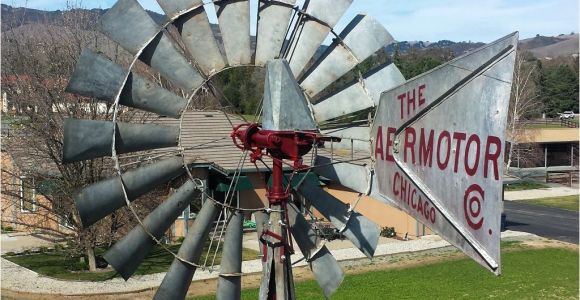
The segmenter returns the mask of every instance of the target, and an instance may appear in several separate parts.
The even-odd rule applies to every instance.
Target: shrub
[[[383,237],[391,238],[396,236],[396,232],[394,227],[383,227],[381,230],[381,231],[380,235]]]

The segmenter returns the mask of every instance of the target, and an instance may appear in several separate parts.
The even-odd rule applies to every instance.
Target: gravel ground
[[[1,271],[1,283],[2,289],[8,289],[14,291],[31,292],[47,294],[74,295],[108,294],[134,292],[157,288],[166,273],[162,273],[140,276],[135,276],[126,282],[120,278],[115,278],[107,281],[97,282],[66,281],[49,278],[15,264],[1,257],[0,267]],[[436,249],[449,246],[450,244],[436,236],[428,236],[418,240],[406,241],[391,241],[379,245],[376,249],[375,256]],[[330,250],[338,260],[354,260],[366,257],[355,248],[345,248]],[[243,273],[248,274],[261,272],[261,260],[244,261],[242,268]],[[193,281],[213,278],[217,278],[218,272],[206,270],[198,270],[195,274]],[[507,231],[502,234],[502,238],[536,237],[527,233]],[[295,265],[303,267],[307,263],[303,260]],[[298,261],[302,256],[296,254],[292,261]]]

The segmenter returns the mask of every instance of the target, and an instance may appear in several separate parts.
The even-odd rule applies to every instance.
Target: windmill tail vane
[[[399,208],[424,224],[493,273],[500,274],[499,241],[500,195],[505,124],[517,43],[517,32],[407,81],[394,64],[381,65],[367,72],[360,65],[395,40],[375,18],[360,13],[338,34],[333,30],[350,6],[353,0],[311,0],[299,7],[294,0],[258,1],[258,16],[252,16],[249,0],[222,0],[205,3],[200,0],[157,0],[166,17],[164,24],[154,21],[136,0],[119,0],[99,21],[99,30],[134,57],[129,67],[118,65],[106,56],[84,49],[67,87],[68,92],[110,103],[116,109],[111,121],[69,119],[65,121],[63,157],[65,164],[111,156],[116,175],[82,188],[74,198],[83,227],[90,226],[126,206],[139,224],[107,251],[104,258],[126,281],[132,276],[156,244],[175,257],[156,293],[154,299],[184,299],[197,269],[218,270],[217,299],[237,299],[241,298],[243,215],[255,215],[262,267],[259,299],[296,299],[291,258],[301,253],[327,299],[336,292],[346,275],[313,224],[310,208],[323,217],[368,258],[373,258],[380,235],[380,227],[360,211],[358,203],[369,198]],[[259,123],[236,123],[224,138],[232,139],[229,146],[239,148],[240,158],[236,167],[227,172],[231,181],[222,199],[209,194],[207,182],[199,179],[194,170],[201,146],[188,144],[187,112],[194,111],[192,100],[211,80],[229,68],[252,66],[265,69],[264,92]],[[267,201],[260,207],[247,207],[234,195],[247,162],[272,182],[266,193]],[[204,201],[176,254],[160,241],[200,191]],[[185,182],[145,218],[140,219],[134,207],[139,198],[161,186],[185,178]],[[161,116],[174,122],[165,124],[122,122],[119,112],[126,108]],[[319,183],[319,178],[360,194],[354,205],[348,205]],[[179,95],[148,79],[135,68],[138,61],[183,92]],[[347,73],[358,73],[358,79],[344,86],[335,87]],[[211,24],[206,5],[215,5],[217,27]],[[250,34],[251,19],[257,19],[255,47]],[[330,46],[320,48],[329,35],[334,38]],[[265,165],[267,172],[259,170],[258,163]],[[294,198],[302,198],[307,210]],[[220,250],[219,268],[214,267]]]

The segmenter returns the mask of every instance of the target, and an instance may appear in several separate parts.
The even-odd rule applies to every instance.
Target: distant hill
[[[397,50],[403,53],[411,50],[440,49],[448,49],[453,52],[454,56],[459,56],[467,52],[478,48],[484,45],[484,43],[476,42],[455,42],[448,40],[441,40],[441,41],[430,43],[432,42],[416,41],[412,42],[406,41],[398,42],[391,44],[386,47],[387,54],[393,54]]]
[[[18,7],[13,7],[5,4],[1,4],[1,30],[4,31],[20,26],[39,23],[56,25],[65,23],[66,16],[80,11],[96,17],[98,17],[106,13],[109,9],[99,9],[63,11],[59,10],[55,11],[46,11],[34,9]],[[160,24],[164,23],[166,19],[165,16],[151,11],[147,11],[154,21]]]
[[[571,34],[569,35],[560,35],[556,37],[552,37],[538,36],[530,39],[522,40],[520,44],[520,48],[529,51],[539,58],[553,58],[563,56],[567,56],[578,55],[579,51],[579,34]]]
[[[76,13],[84,13],[90,16],[99,17],[108,11],[108,9],[74,10],[70,11],[47,11],[17,7],[13,7],[5,4],[1,4],[1,24],[2,32],[20,27],[31,27],[26,25],[45,24],[58,26],[66,23],[67,16]],[[579,39],[578,34],[573,34],[569,35],[562,35],[555,37],[543,36],[539,35],[533,38],[521,40],[518,48],[529,51],[539,58],[551,58],[561,56],[569,56],[578,54],[578,45]],[[419,51],[433,49],[447,49],[451,51],[454,56],[459,56],[484,45],[484,43],[478,42],[456,42],[448,40],[441,40],[437,42],[415,41],[400,41],[389,45],[383,50],[389,55],[394,54],[397,49],[402,53],[408,52],[412,50]],[[148,10],[149,15],[159,24],[163,24],[166,20],[165,16]],[[212,28],[219,41],[221,35],[217,24],[212,24]],[[321,55],[328,47],[323,45],[317,52],[316,56]],[[252,45],[255,45],[256,38],[252,36]],[[81,28],[85,30],[92,30],[92,28]]]

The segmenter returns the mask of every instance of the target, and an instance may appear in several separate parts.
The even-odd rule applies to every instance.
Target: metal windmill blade
[[[359,64],[394,40],[387,30],[370,16],[357,15],[338,36],[333,29],[353,0],[312,0],[297,8],[295,0],[259,0],[256,45],[254,50],[250,33],[251,12],[249,0],[214,0],[219,26],[211,25],[202,0],[157,0],[166,15],[166,24],[157,24],[135,0],[119,0],[99,21],[99,30],[135,57],[129,68],[121,67],[106,57],[84,49],[66,91],[82,96],[93,97],[112,104],[115,110],[112,120],[66,120],[64,133],[63,162],[68,163],[110,156],[117,174],[81,189],[75,197],[76,206],[83,226],[90,226],[127,205],[139,224],[105,254],[105,259],[126,279],[130,278],[151,249],[161,238],[198,191],[205,193],[205,185],[192,177],[190,161],[185,157],[184,126],[124,123],[117,114],[125,107],[184,120],[183,115],[189,101],[138,74],[134,64],[140,60],[187,95],[193,95],[210,79],[228,67],[247,66],[265,66],[262,124],[242,124],[231,131],[235,146],[248,153],[252,162],[268,158],[272,162],[266,207],[247,209],[241,206],[244,201],[234,202],[232,193],[242,170],[236,170],[225,200],[219,201],[208,196],[196,218],[155,295],[155,299],[184,299],[196,270],[207,267],[208,255],[202,264],[202,254],[208,240],[210,250],[216,242],[215,255],[222,248],[217,290],[217,299],[237,299],[241,298],[243,213],[253,212],[256,218],[263,268],[259,299],[296,299],[291,260],[299,249],[318,282],[325,297],[330,297],[339,287],[345,275],[339,264],[313,228],[309,217],[292,202],[290,195],[296,193],[368,257],[373,257],[378,241],[379,227],[358,211],[356,206],[347,205],[319,183],[317,175],[336,184],[400,208],[427,225],[490,270],[499,274],[499,231],[496,225],[497,200],[488,196],[497,194],[497,180],[492,177],[502,169],[492,164],[500,161],[504,122],[517,36],[509,36],[408,82],[393,63],[362,71]],[[425,166],[425,159],[434,150],[424,132],[444,129],[430,124],[444,124],[457,132],[468,129],[473,134],[465,139],[465,146],[488,161],[469,160],[470,151],[459,153],[457,160],[463,157],[464,175],[442,168],[448,178]],[[184,176],[188,179],[184,184],[141,221],[131,204],[158,186]],[[119,162],[127,155],[164,148],[176,151],[128,169]],[[394,191],[403,180],[432,209],[419,211],[413,205],[415,198],[405,202]],[[328,93],[326,89],[346,74],[361,73],[355,82]],[[442,184],[462,188],[453,191],[465,198],[448,200],[439,193]],[[334,38],[332,44],[317,58],[316,53],[328,35]],[[471,126],[458,117],[462,115],[474,115]],[[304,157],[313,152],[314,162],[307,167]],[[477,152],[474,145],[482,146],[485,137],[488,148]],[[340,156],[337,150],[350,150],[349,157]],[[483,213],[463,203],[475,202]],[[176,27],[178,34],[169,34],[168,26]],[[476,181],[469,187],[464,186],[467,179]],[[438,144],[447,136],[440,132]],[[448,116],[440,111],[455,112]]]

